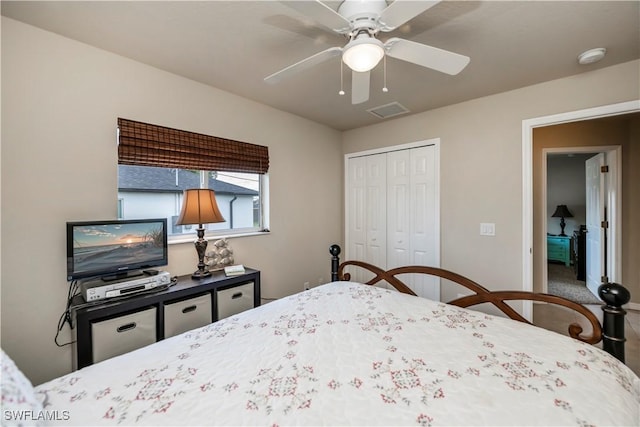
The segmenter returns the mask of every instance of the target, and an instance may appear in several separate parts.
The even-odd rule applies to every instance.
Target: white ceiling
[[[1,5],[3,15],[86,43],[159,68],[327,125],[341,131],[380,122],[368,109],[397,101],[414,113],[604,67],[640,58],[640,1],[488,1],[443,1],[394,32],[381,34],[381,41],[396,36],[470,56],[471,63],[458,76],[451,76],[390,58],[387,62],[387,93],[382,92],[382,63],[372,71],[370,101],[352,106],[349,95],[350,73],[344,72],[345,96],[340,96],[340,61],[338,57],[272,86],[264,83],[263,78],[289,65],[332,46],[344,46],[344,38],[312,22],[301,14],[277,1],[109,1],[105,2],[83,1],[3,1]],[[577,65],[577,55],[593,47],[605,47],[609,51],[604,61],[586,66]],[[328,2],[335,10],[340,2]]]

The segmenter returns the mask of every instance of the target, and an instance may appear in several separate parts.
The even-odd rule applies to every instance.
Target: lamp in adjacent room
[[[197,233],[198,239],[194,242],[198,256],[198,270],[192,274],[192,278],[199,279],[210,276],[211,272],[206,267],[204,260],[205,253],[207,246],[207,242],[204,238],[204,231],[203,224],[224,222],[225,220],[219,210],[216,200],[214,191],[209,189],[189,189],[184,191],[182,209],[175,225],[181,225],[198,224]]]
[[[566,223],[565,222],[565,218],[567,218],[574,217],[568,209],[566,205],[558,205],[555,211],[552,216],[553,217],[559,217],[561,218],[560,223],[561,228],[561,232],[559,236],[567,236],[564,232],[565,227]]]

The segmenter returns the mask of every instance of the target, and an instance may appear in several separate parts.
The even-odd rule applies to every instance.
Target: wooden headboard
[[[350,274],[344,272],[345,267],[352,266],[365,269],[374,274],[374,278],[364,283],[371,285],[384,281],[391,285],[400,292],[412,295],[416,295],[411,289],[396,276],[401,274],[414,273],[431,275],[446,279],[466,288],[475,293],[447,302],[458,307],[468,307],[489,302],[510,318],[519,321],[532,324],[509,305],[505,301],[520,300],[526,300],[542,302],[558,305],[568,308],[578,313],[586,318],[592,326],[592,334],[587,336],[582,335],[583,329],[578,323],[571,323],[568,328],[569,335],[574,338],[590,344],[596,344],[603,340],[603,349],[624,363],[624,318],[626,311],[621,307],[630,300],[630,292],[621,285],[614,283],[608,283],[600,286],[599,292],[601,299],[605,302],[602,308],[604,315],[602,326],[594,313],[583,305],[555,295],[523,291],[491,291],[470,279],[454,272],[435,267],[421,266],[407,266],[384,270],[376,266],[360,261],[346,261],[340,264],[339,255],[342,249],[337,245],[332,245],[329,250],[332,257],[331,277],[333,281],[350,280]]]

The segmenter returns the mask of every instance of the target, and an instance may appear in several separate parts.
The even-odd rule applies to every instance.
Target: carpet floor
[[[602,301],[587,288],[586,282],[577,280],[572,268],[567,267],[563,264],[548,263],[548,286],[547,293],[563,297],[575,302],[582,304],[602,304]]]

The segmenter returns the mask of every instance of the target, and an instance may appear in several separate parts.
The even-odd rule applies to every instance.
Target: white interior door
[[[610,282],[615,282],[620,283],[621,279],[621,242],[619,238],[620,232],[619,228],[622,221],[620,193],[619,172],[619,150],[610,150],[605,153],[605,162],[608,168],[605,179],[606,183],[605,190],[606,219],[608,223],[605,261],[606,265],[606,274]]]
[[[387,269],[408,265],[412,264],[410,248],[410,214],[411,204],[410,200],[411,188],[410,172],[411,168],[409,150],[399,150],[387,154],[387,240],[388,247],[387,256]]]
[[[386,224],[387,220],[386,207],[386,154],[380,154],[350,158],[347,164],[347,180],[348,184],[347,211],[348,211],[346,241],[347,249],[346,254],[349,260],[357,260],[369,263],[386,269]],[[372,278],[363,269],[355,268],[345,271],[351,274],[352,280],[363,283]]]
[[[365,261],[369,263],[385,269],[387,268],[387,205],[386,158],[385,154],[366,156],[366,198],[365,202],[366,208],[366,233],[367,241]]]
[[[437,144],[425,145],[412,144],[408,146],[399,146],[385,152],[356,154],[346,158],[346,242],[345,260],[360,260],[385,269],[409,265],[439,266],[439,169]],[[417,295],[438,300],[440,296],[439,279],[418,276],[414,278],[406,276],[400,277]],[[365,282],[372,277],[355,268],[348,271],[354,281]]]
[[[402,266],[414,265],[439,266],[438,250],[439,244],[439,232],[437,228],[436,177],[435,146],[426,146],[387,153],[387,269]],[[435,300],[440,298],[440,282],[436,277],[417,274],[401,278],[419,296]]]
[[[348,206],[347,231],[348,235],[347,242],[347,249],[350,259],[357,260],[366,260],[366,254],[367,239],[366,234],[366,206],[365,202],[366,186],[366,157],[356,157],[349,160],[347,168],[347,178],[349,183],[347,200]],[[363,276],[361,271],[357,272],[352,272],[353,276],[353,280],[363,282]]]
[[[437,172],[435,146],[426,146],[410,150],[411,171],[410,176],[411,181],[410,236],[411,264],[418,265],[437,267],[439,263],[439,210],[437,200]],[[436,301],[440,301],[440,280],[433,276],[417,275],[411,279],[412,289],[416,294]]]
[[[603,235],[603,229],[601,225],[604,218],[605,200],[605,190],[604,175],[601,171],[601,167],[605,164],[605,155],[601,153],[585,161],[586,189],[586,223],[587,228],[586,241],[586,285],[595,296],[601,283],[604,268]]]

